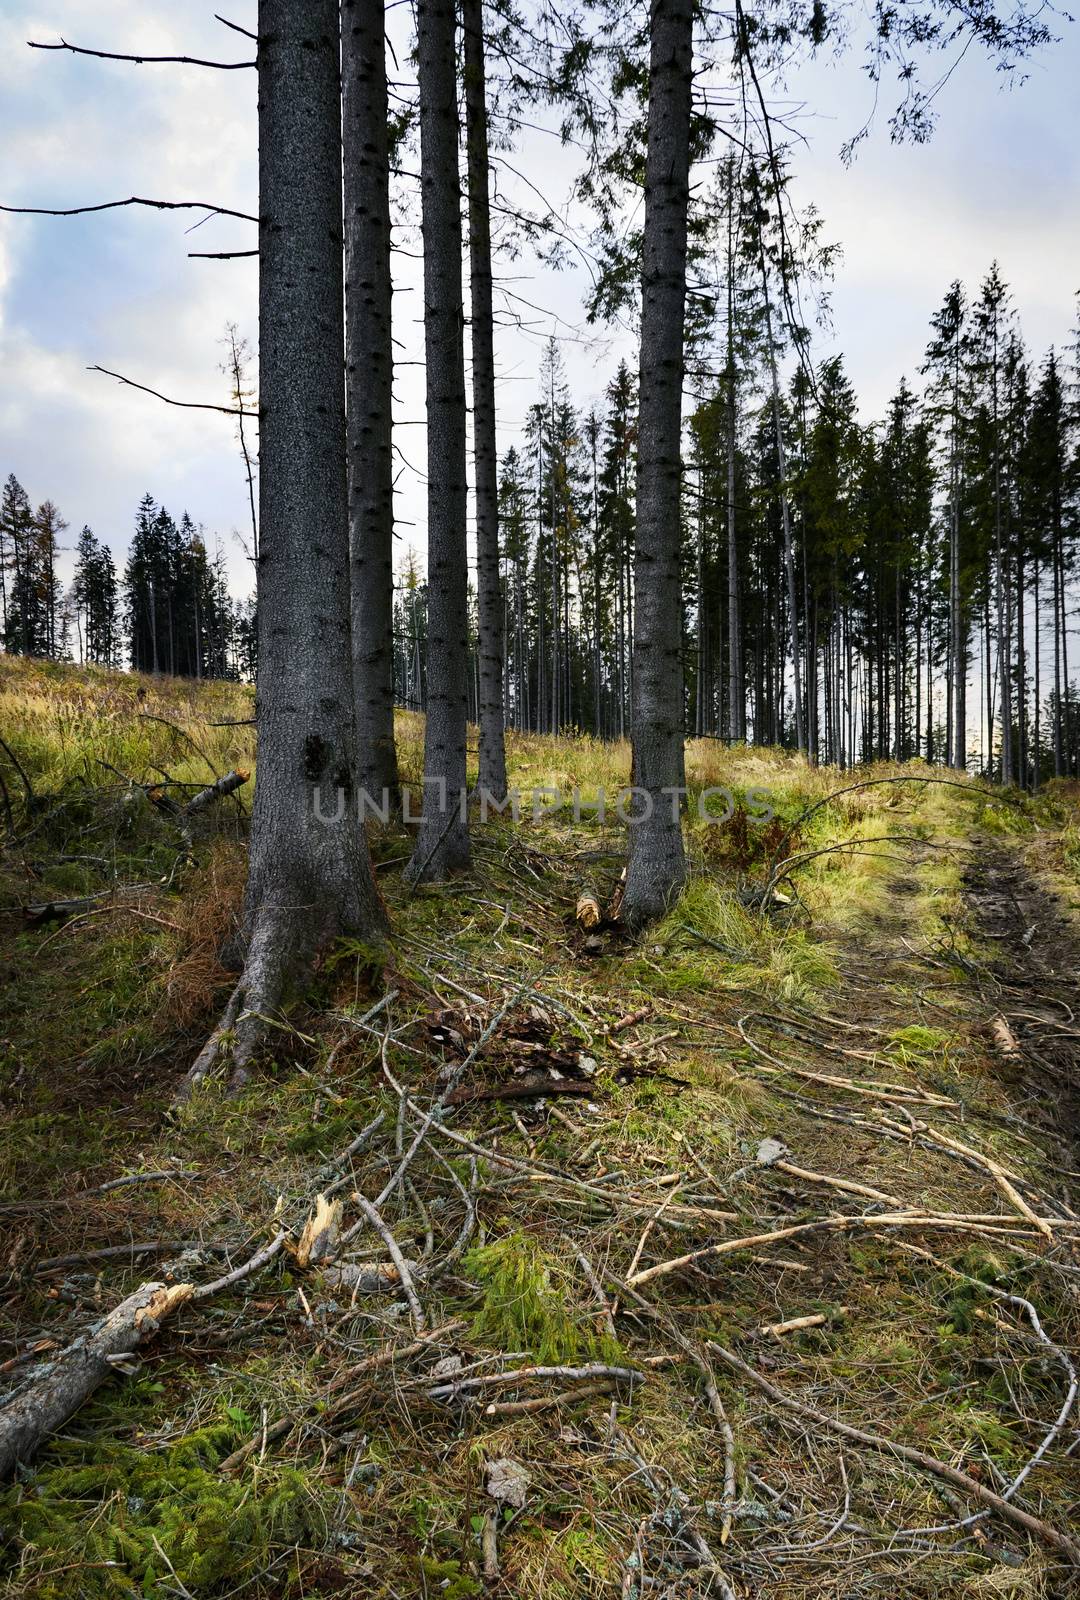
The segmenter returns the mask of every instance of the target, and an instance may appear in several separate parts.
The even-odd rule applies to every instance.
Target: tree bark
[[[649,798],[636,807],[629,833],[629,855],[622,918],[634,928],[663,913],[684,881],[686,869],[677,791],[684,783],[679,542],[682,402],[693,12],[690,0],[651,0],[649,100],[643,250],[632,680],[633,781]]]
[[[505,642],[502,586],[500,576],[497,451],[493,336],[488,137],[482,0],[462,0],[469,222],[474,479],[478,586],[479,722],[479,786],[500,801],[505,796],[507,784],[505,756],[503,678]]]
[[[411,882],[443,880],[450,870],[468,865],[470,852],[466,815],[466,717],[468,674],[466,502],[466,402],[463,353],[462,238],[459,185],[454,0],[419,0],[417,13],[421,151],[421,181],[424,272],[428,503],[428,657],[423,819],[406,876]]]
[[[305,988],[317,956],[342,929],[372,937],[385,923],[357,810],[344,423],[339,32],[337,0],[309,0],[302,10],[287,0],[259,0],[260,356],[260,546],[258,564],[258,768],[242,929],[245,963],[226,1018],[188,1074],[188,1086],[207,1074],[231,1036],[234,1086],[239,1085],[273,1015]]]
[[[393,612],[392,351],[388,120],[384,0],[342,0],[341,20],[345,243],[346,391],[353,673],[356,713],[358,781],[377,804],[398,802],[398,779],[394,724]]]
[[[156,1333],[161,1323],[193,1295],[193,1285],[185,1283],[171,1285],[149,1281],[124,1300],[91,1332],[76,1339],[0,1411],[0,1483],[10,1477],[20,1463],[30,1460],[47,1437],[60,1429],[98,1388],[128,1362],[139,1345]]]

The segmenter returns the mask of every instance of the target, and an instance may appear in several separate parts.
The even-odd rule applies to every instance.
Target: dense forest
[[[61,543],[67,525],[55,504],[47,499],[34,510],[23,484],[11,473],[4,486],[0,510],[0,630],[6,651],[16,654],[197,678],[254,678],[256,661],[254,604],[231,599],[221,544],[211,557],[204,536],[185,511],[178,524],[148,493],[140,500],[125,565],[119,574],[111,547],[85,524],[72,547]],[[59,576],[62,554],[73,551],[72,577],[66,587]]]
[[[796,364],[774,401],[760,249],[732,246],[730,288],[699,326],[690,368],[679,530],[684,687],[683,726],[688,735],[789,746],[842,766],[886,756],[963,766],[1026,788],[1079,770],[1080,696],[1076,683],[1076,566],[1080,528],[1080,334],[1037,359],[1026,351],[1015,307],[995,265],[974,292],[952,283],[932,321],[913,387],[901,377],[885,418],[866,423],[840,357]],[[498,465],[498,595],[504,633],[503,710],[509,727],[622,738],[631,730],[637,382],[624,362],[613,373],[602,408],[573,406],[554,337],[546,350],[522,448],[510,447]],[[147,494],[140,503],[125,565],[118,575],[110,549],[85,526],[76,543],[73,578],[65,591],[56,572],[64,522],[51,500],[34,511],[13,475],[0,506],[0,592],[7,650],[190,677],[255,678],[254,603],[231,600],[221,544],[212,558],[186,511],[178,523]],[[421,562],[411,550],[394,573],[394,700],[413,710],[427,707],[427,583]],[[469,582],[469,717],[481,719],[476,582]],[[803,700],[796,716],[794,659]],[[794,581],[788,588],[786,526]]]

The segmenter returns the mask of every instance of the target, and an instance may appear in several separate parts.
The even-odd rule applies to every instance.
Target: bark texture
[[[260,356],[260,545],[258,565],[258,767],[243,923],[244,967],[225,1020],[190,1072],[189,1084],[207,1073],[227,1040],[232,1040],[234,1086],[245,1079],[248,1062],[265,1034],[266,1020],[305,987],[317,954],[343,929],[373,935],[384,925],[363,829],[358,820],[350,618],[344,412],[339,35],[337,0],[259,0]]]
[[[393,640],[393,576],[392,369],[388,100],[385,54],[384,0],[341,0],[341,26],[345,242],[346,394],[353,666],[359,782],[380,805],[383,792],[397,804],[398,779],[394,724]]]
[[[633,651],[633,782],[643,791],[629,833],[629,857],[622,915],[632,928],[662,914],[684,880],[686,870],[679,807],[669,792],[684,785],[680,529],[681,433],[693,15],[690,0],[652,0],[648,132],[645,180],[635,567],[635,631]]]
[[[463,351],[462,255],[454,0],[420,0],[417,9],[424,273],[428,498],[428,654],[423,819],[406,876],[411,882],[438,881],[469,862],[469,838],[465,815],[467,686],[466,403]]]
[[[193,1285],[185,1283],[170,1286],[154,1282],[144,1284],[112,1311],[95,1329],[73,1342],[0,1410],[0,1482],[10,1477],[18,1465],[30,1459],[47,1437],[57,1432],[101,1385],[127,1364],[124,1360],[157,1331],[161,1323],[193,1295]]]
[[[496,420],[493,336],[488,134],[482,0],[462,0],[469,223],[474,475],[478,588],[479,719],[479,786],[498,799],[504,798],[507,785],[504,734],[504,606],[500,571]]]

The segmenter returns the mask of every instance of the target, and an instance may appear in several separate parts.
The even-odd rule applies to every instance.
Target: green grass
[[[336,1019],[390,985],[399,991],[385,1057],[392,1074],[426,1105],[511,988],[533,983],[517,1014],[548,1047],[594,1057],[593,1097],[459,1109],[454,1124],[488,1148],[549,1163],[590,1183],[589,1193],[529,1180],[480,1158],[472,1246],[444,1280],[419,1283],[430,1323],[461,1320],[437,1351],[493,1371],[512,1354],[553,1363],[679,1355],[666,1327],[619,1312],[615,1342],[577,1259],[618,1272],[791,1220],[862,1207],[862,1201],[755,1166],[760,1139],[781,1137],[799,1166],[876,1185],[915,1204],[981,1211],[1006,1206],[988,1177],[883,1131],[898,1109],[842,1087],[871,1079],[948,1089],[962,1109],[926,1115],[1019,1171],[1035,1193],[1058,1187],[1052,1147],[995,1069],[969,973],[920,960],[983,959],[963,895],[964,845],[975,828],[1008,850],[1041,851],[1063,885],[1080,857],[1074,795],[1065,785],[1028,813],[919,781],[841,795],[792,832],[807,807],[862,775],[810,768],[791,753],[688,745],[690,883],[668,916],[635,944],[611,936],[598,959],[583,955],[572,911],[583,878],[613,893],[625,851],[625,829],[560,813],[474,828],[474,867],[453,885],[406,896],[399,874],[410,840],[393,824],[371,835],[394,934],[382,972],[363,942],[339,940],[241,1099],[211,1081],[173,1115],[167,1102],[229,992],[217,951],[238,915],[251,784],[196,830],[193,859],[178,862],[176,830],[131,788],[169,776],[192,784],[253,761],[252,729],[208,726],[251,716],[250,690],[57,669],[0,657],[0,731],[26,769],[34,800],[0,751],[20,846],[3,853],[0,894],[9,911],[0,1114],[0,1205],[12,1207],[0,1307],[0,1362],[44,1334],[62,1343],[159,1266],[106,1259],[32,1279],[41,1258],[135,1239],[228,1241],[236,1259],[265,1239],[275,1217],[305,1216],[334,1156],[382,1109],[384,1131],[343,1173],[346,1221],[357,1220],[351,1191],[377,1195],[394,1163],[397,1099],[382,1075],[379,1040]],[[347,1593],[468,1597],[482,1592],[479,1542],[487,1461],[503,1454],[527,1463],[532,1479],[525,1511],[499,1525],[504,1587],[527,1600],[601,1600],[620,1591],[639,1530],[657,1508],[640,1474],[611,1449],[605,1396],[554,1412],[492,1418],[427,1402],[421,1361],[372,1374],[343,1421],[328,1418],[329,1384],[365,1355],[411,1337],[401,1297],[350,1298],[286,1258],[251,1283],[179,1316],[133,1379],[110,1382],[0,1498],[3,1600],[190,1594],[196,1600]],[[789,1393],[966,1465],[1007,1472],[1030,1453],[1061,1400],[1061,1371],[1001,1330],[991,1285],[1025,1293],[1063,1346],[1078,1338],[1076,1302],[1049,1269],[987,1241],[937,1234],[924,1242],[945,1266],[905,1255],[891,1238],[796,1240],[655,1280],[654,1306],[696,1340],[718,1334]],[[672,1493],[686,1493],[717,1550],[724,1447],[695,1368],[677,1359],[616,1396],[618,1422]],[[846,1494],[830,1438],[814,1447],[726,1369],[716,1379],[736,1436],[741,1497],[764,1502],[745,1469],[783,1488],[815,1534],[835,1518]],[[1034,1547],[1010,1590],[978,1586],[998,1570],[975,1545],[897,1570],[871,1541],[858,1547],[880,1592],[1046,1594],[1047,1562]],[[613,794],[629,777],[629,746],[511,735],[511,782]],[[843,1446],[854,1520],[875,1529],[949,1520],[924,1477]],[[386,1213],[407,1256],[419,1258],[429,1224],[439,1253],[458,1232],[463,1208],[446,1170],[424,1149]],[[778,823],[702,825],[692,801],[706,787],[773,791]],[[149,881],[141,896],[116,895],[94,917],[24,929],[11,907]],[[843,1600],[851,1569],[826,1560],[784,1564],[783,1600]],[[745,1589],[762,1547],[793,1536],[767,1513],[738,1519],[724,1557]],[[747,900],[780,855],[848,843],[794,872],[789,905],[763,912]],[[1054,1453],[1039,1471],[1040,1514],[1066,1525],[1071,1466]],[[503,1026],[471,1072],[490,1083],[532,1064]],[[285,1413],[305,1419],[286,1440],[222,1475],[221,1459]],[[93,1192],[119,1173],[191,1169],[198,1179]],[[419,782],[422,720],[399,717],[403,772]],[[761,1324],[819,1312],[826,1326],[772,1341]],[[472,1160],[443,1143],[459,1182],[472,1186]],[[752,1013],[751,1032],[781,1067],[747,1047],[737,1028]],[[604,1189],[639,1193],[640,1205],[612,1206]],[[361,1258],[382,1259],[381,1242],[365,1229]],[[688,1214],[696,1204],[731,1212],[730,1222]],[[613,1020],[641,1010],[644,1020],[610,1037]],[[439,1042],[436,1011],[462,1044]],[[901,776],[886,762],[865,776]]]

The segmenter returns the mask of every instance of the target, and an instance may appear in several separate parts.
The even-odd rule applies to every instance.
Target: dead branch
[[[407,1262],[391,1230],[375,1206],[357,1192],[353,1197],[369,1222],[376,1230],[386,1245],[398,1274],[410,1308],[415,1332],[422,1332],[426,1325],[425,1315]]]
[[[445,1096],[446,1106],[462,1105],[477,1101],[503,1101],[560,1095],[574,1095],[588,1098],[595,1095],[595,1086],[587,1080],[562,1077],[554,1078],[543,1072],[514,1077],[493,1085],[476,1085],[459,1087]]]
[[[484,1409],[483,1416],[492,1418],[525,1415],[532,1415],[574,1404],[597,1396],[615,1393],[615,1381],[611,1379],[599,1379],[552,1395],[536,1397],[529,1399],[489,1403]]]
[[[719,1344],[709,1339],[707,1348],[772,1399],[775,1403],[817,1425],[881,1453],[899,1458],[951,1484],[1063,1555],[1072,1565],[1080,1567],[1080,1545],[1041,1519],[1019,1508],[991,1489],[948,1464],[924,1452],[843,1422],[784,1393],[755,1369]]]
[[[531,1365],[500,1372],[477,1374],[438,1384],[426,1391],[429,1399],[448,1399],[471,1390],[556,1378],[578,1381],[602,1378],[631,1384],[644,1381],[646,1374],[638,1369],[601,1363],[582,1366],[562,1365]]]
[[[258,35],[219,14],[215,13],[213,17],[227,28],[234,31],[258,44]]]
[[[95,1390],[114,1373],[133,1370],[133,1353],[182,1305],[194,1297],[194,1285],[187,1283],[168,1285],[152,1282],[142,1285],[115,1308],[100,1324],[73,1342],[0,1411],[0,1482],[10,1477],[19,1463],[30,1460],[47,1436],[57,1431],[77,1412]]]
[[[804,1236],[817,1232],[833,1233],[881,1227],[994,1233],[1000,1236],[1011,1236],[1016,1225],[1014,1218],[996,1214],[934,1214],[913,1211],[862,1216],[836,1216],[788,1226],[740,1239],[721,1241],[628,1275],[627,1282],[632,1285],[642,1284],[702,1261],[784,1239]],[[1048,1226],[1060,1228],[1074,1226],[1059,1219],[1039,1219]]]
[[[328,1388],[328,1393],[332,1393],[379,1369],[410,1358],[457,1331],[465,1325],[459,1320],[455,1320],[427,1332],[407,1345],[388,1345],[338,1374]],[[287,1436],[306,1414],[322,1406],[320,1397],[303,1406],[301,1411],[284,1417],[263,1432],[262,1428],[254,1437],[223,1460],[218,1467],[219,1472],[230,1471],[243,1463],[255,1450]],[[363,1390],[354,1390],[335,1399],[326,1415],[334,1419],[352,1408],[361,1396]]]
[[[812,1314],[770,1324],[763,1324],[759,1330],[762,1335],[775,1338],[779,1338],[788,1333],[823,1326],[830,1320],[826,1314]],[[845,1308],[838,1308],[838,1314],[842,1313]]]
[[[257,67],[257,61],[223,62],[181,55],[169,56],[151,56],[110,52],[74,45],[61,38],[60,42],[48,43],[27,40],[28,47],[35,50],[54,51],[66,51],[73,54],[107,60],[140,64],[185,64],[224,70],[237,70]]]
[[[184,807],[184,814],[188,816],[195,815],[225,797],[235,792],[248,782],[251,773],[244,769],[237,769],[218,779],[211,785],[198,792]]]
[[[0,204],[0,211],[16,214],[43,215],[62,217],[95,213],[131,206],[141,206],[161,210],[199,209],[209,216],[219,216],[258,223],[259,217],[210,203],[189,201],[181,202],[167,201],[145,197],[133,196],[125,199],[66,208],[13,206]]]
[[[174,399],[148,386],[139,383],[99,365],[93,365],[86,369],[109,376],[124,385],[149,394],[165,403],[179,408],[207,410],[231,416],[258,416],[258,413],[239,407],[231,407],[208,403],[190,402]]]

